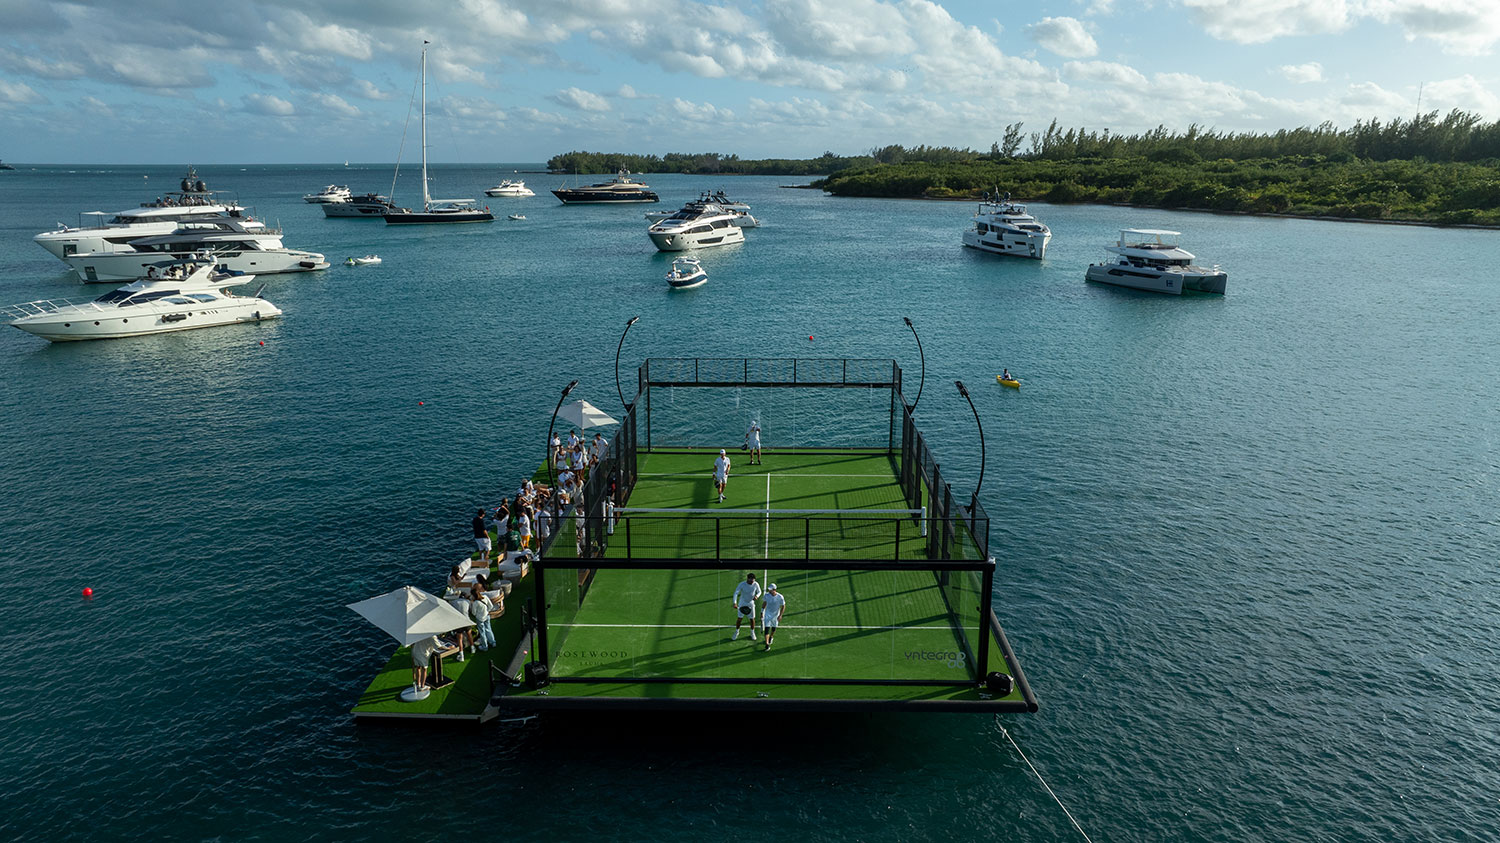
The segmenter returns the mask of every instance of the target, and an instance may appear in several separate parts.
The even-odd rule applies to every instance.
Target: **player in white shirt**
[[[731,465],[730,461],[725,450],[721,449],[714,465],[714,482],[719,502],[723,502],[725,495],[725,489]]]
[[[753,421],[746,433],[745,442],[749,451],[750,460],[750,464],[762,464],[761,459],[761,444],[760,440],[761,428],[758,421]]]
[[[764,596],[762,614],[762,625],[765,636],[765,649],[769,650],[774,635],[777,630],[785,608],[786,598],[779,592],[775,583],[770,583]]]
[[[745,581],[738,584],[732,596],[732,602],[736,610],[736,625],[731,640],[738,640],[742,621],[748,617],[750,621],[750,640],[755,641],[755,602],[762,596],[762,590],[753,573],[748,573]]]

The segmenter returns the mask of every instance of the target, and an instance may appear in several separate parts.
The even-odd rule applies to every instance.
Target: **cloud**
[[[563,106],[583,111],[596,112],[604,112],[612,109],[609,103],[603,96],[574,87],[570,87],[551,94],[546,98]]]
[[[1135,69],[1123,64],[1102,61],[1082,62],[1075,61],[1064,64],[1064,75],[1074,80],[1108,84],[1123,87],[1145,87],[1148,83],[1146,77]]]
[[[916,45],[905,31],[905,21],[899,7],[873,0],[769,0],[765,3],[768,29],[788,52],[798,56],[828,59],[878,59],[911,52]]]
[[[1436,110],[1442,113],[1454,108],[1493,115],[1500,113],[1500,98],[1472,75],[1466,74],[1457,78],[1427,83],[1422,89],[1422,106],[1424,110]]]
[[[1246,44],[1262,43],[1284,36],[1327,34],[1342,32],[1364,19],[1399,27],[1407,40],[1430,39],[1447,52],[1459,55],[1487,55],[1500,40],[1500,5],[1486,0],[1178,0],[1210,35],[1220,39]]]
[[[655,99],[659,95],[640,93],[629,84],[622,84],[613,94],[614,97],[627,100],[648,99]]]
[[[395,92],[382,89],[367,79],[355,79],[351,87],[355,95],[368,100],[377,101],[386,101],[394,99],[398,96]]]
[[[1287,79],[1295,83],[1310,83],[1323,81],[1323,68],[1319,62],[1315,61],[1299,65],[1282,65],[1279,69],[1280,73]]]
[[[1362,112],[1362,116],[1386,115],[1398,112],[1409,112],[1413,105],[1403,96],[1386,90],[1374,82],[1361,82],[1350,85],[1345,93],[1338,100],[1339,104],[1357,112]]]
[[[320,111],[328,115],[338,117],[352,117],[361,115],[360,109],[352,105],[339,96],[321,93],[313,93],[310,98]]]
[[[289,116],[295,113],[295,107],[289,102],[273,95],[255,93],[245,95],[242,100],[245,110],[257,114],[280,117]]]
[[[1447,52],[1462,55],[1487,55],[1500,38],[1500,6],[1488,0],[1372,0],[1373,14],[1378,20],[1395,22],[1402,27],[1408,40],[1427,38],[1434,40]]]
[[[1247,44],[1263,43],[1282,36],[1332,33],[1342,31],[1352,24],[1351,8],[1346,0],[1180,0],[1192,16],[1208,33],[1216,38]]]
[[[1051,52],[1065,57],[1074,58],[1094,56],[1098,53],[1098,46],[1093,38],[1085,29],[1081,22],[1071,17],[1047,17],[1026,28],[1032,39]]]
[[[64,80],[80,78],[85,74],[85,67],[77,62],[65,60],[52,62],[24,53],[0,49],[0,66],[13,72],[51,80]]]
[[[0,79],[0,103],[24,104],[46,102],[44,98],[28,85],[20,82],[10,82]]]
[[[300,11],[287,12],[285,21],[272,21],[267,24],[268,30],[282,38],[285,42],[295,45],[299,50],[315,54],[330,54],[358,60],[369,60],[373,54],[371,39],[367,34],[333,23],[319,24]]]

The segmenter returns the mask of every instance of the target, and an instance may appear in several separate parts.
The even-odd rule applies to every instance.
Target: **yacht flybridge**
[[[1050,229],[1027,212],[1026,206],[1012,203],[1008,192],[999,202],[987,195],[973,216],[970,228],[963,233],[962,241],[965,246],[996,254],[1039,259],[1044,258],[1046,249],[1051,237]]]
[[[227,291],[229,287],[246,285],[256,276],[222,271],[210,261],[169,261],[151,266],[149,275],[91,301],[47,300],[0,308],[0,316],[12,326],[54,342],[79,340],[118,338],[246,322],[256,322],[281,316],[282,310],[259,296],[236,296]]]
[[[1105,248],[1119,257],[1113,262],[1090,265],[1085,273],[1088,281],[1177,295],[1185,291],[1224,294],[1228,275],[1217,266],[1204,267],[1193,264],[1195,256],[1176,245],[1180,232],[1151,229],[1128,229],[1122,231],[1116,244]]]
[[[632,179],[628,171],[622,169],[611,180],[586,186],[564,187],[552,191],[557,198],[565,204],[609,204],[648,203],[660,201],[658,195],[649,189],[648,185]]]
[[[388,224],[444,224],[490,222],[495,219],[486,206],[482,210],[474,199],[434,199],[430,196],[427,163],[428,148],[426,122],[426,55],[428,42],[424,41],[421,59],[421,83],[422,91],[421,114],[422,154],[422,181],[423,203],[422,210],[392,209],[383,215]]]
[[[326,269],[329,265],[322,254],[284,248],[280,230],[259,226],[252,228],[236,221],[226,220],[213,223],[183,223],[171,234],[142,238],[132,241],[126,250],[109,253],[102,252],[72,255],[63,260],[87,282],[123,281],[145,276],[150,265],[166,260],[211,260],[222,269],[257,274],[300,272]]]
[[[736,222],[739,215],[711,202],[696,201],[690,202],[674,214],[651,225],[646,232],[659,251],[679,251],[740,243],[746,240],[743,230]]]
[[[263,225],[245,214],[245,208],[234,202],[219,200],[190,166],[178,192],[170,192],[151,202],[112,214],[97,211],[87,212],[80,216],[94,218],[95,224],[70,227],[60,223],[57,229],[36,234],[33,241],[60,259],[77,254],[128,251],[132,242],[140,238],[170,234],[183,222],[235,220],[251,228]]]

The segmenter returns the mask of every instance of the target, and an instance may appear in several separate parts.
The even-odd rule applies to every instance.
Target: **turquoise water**
[[[199,174],[285,226],[287,243],[341,258],[376,251],[384,265],[269,278],[265,294],[288,314],[277,322],[128,340],[51,345],[11,329],[0,331],[1,640],[9,656],[0,668],[0,834],[6,837],[444,837],[484,830],[525,839],[723,839],[780,824],[812,839],[1080,839],[999,730],[1003,724],[1094,840],[1488,840],[1500,822],[1493,647],[1500,629],[1497,547],[1497,233],[1032,205],[1056,233],[1046,263],[995,258],[958,247],[968,204],[838,199],[777,187],[791,178],[649,177],[668,205],[722,186],[765,221],[744,246],[702,255],[712,280],[697,291],[668,292],[637,207],[562,207],[544,192],[562,178],[526,176],[538,198],[489,202],[527,221],[390,231],[378,222],[327,219],[299,196],[331,182],[385,192],[386,168],[203,167]],[[918,324],[930,366],[918,416],[957,492],[978,479],[978,436],[953,379],[971,385],[989,440],[982,498],[994,518],[1002,619],[1043,705],[1035,716],[546,719],[473,731],[356,726],[346,712],[394,643],[342,606],[405,583],[433,587],[466,540],[469,513],[533,469],[558,389],[578,377],[580,397],[614,409],[613,352],[626,318],[638,314],[621,369],[649,355],[896,357],[915,376],[917,349],[900,316]],[[176,183],[178,167],[19,170],[0,177],[0,303],[85,294],[30,236],[82,211],[128,207]],[[1084,284],[1083,269],[1122,226],[1181,229],[1185,247],[1230,272],[1228,296],[1175,298]],[[434,171],[435,195],[477,196],[509,169],[450,167]],[[1019,393],[993,383],[1002,366],[1025,380]]]

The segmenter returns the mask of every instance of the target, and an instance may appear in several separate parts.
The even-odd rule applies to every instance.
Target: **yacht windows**
[[[722,229],[730,226],[730,221],[725,219],[721,219],[713,222],[712,227],[716,229]]]
[[[193,299],[181,296],[174,296],[170,297],[167,297],[162,300],[166,303],[175,304],[186,304],[190,305],[195,303]]]
[[[123,307],[137,305],[145,303],[168,296],[176,296],[180,291],[172,290],[156,290],[140,292],[118,306]]]
[[[706,225],[696,226],[688,230],[686,233],[691,234],[699,234],[710,233],[712,230],[712,226]]]
[[[215,301],[217,297],[212,294],[206,293],[190,293],[185,295],[189,298],[202,302],[208,302]]]

